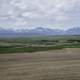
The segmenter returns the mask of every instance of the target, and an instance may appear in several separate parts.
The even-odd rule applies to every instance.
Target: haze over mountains
[[[47,28],[37,27],[39,28],[29,29],[19,29],[21,30],[17,29],[18,30],[12,29],[6,29],[0,28],[0,36],[40,36],[53,35],[80,35],[80,27],[77,27],[71,28],[67,30],[53,29]]]

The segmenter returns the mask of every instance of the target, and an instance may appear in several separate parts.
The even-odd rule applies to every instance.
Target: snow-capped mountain
[[[29,29],[19,29],[21,30],[17,29],[6,29],[0,28],[0,36],[7,36],[5,35],[10,36],[33,36],[46,35],[80,35],[80,28],[79,27],[75,28],[76,27],[72,28],[71,28],[65,31],[65,30],[56,29],[52,29],[39,27],[38,28],[27,30]]]
[[[71,28],[66,31],[65,34],[70,35],[80,35],[80,28],[78,27],[74,28],[76,27],[72,28]]]

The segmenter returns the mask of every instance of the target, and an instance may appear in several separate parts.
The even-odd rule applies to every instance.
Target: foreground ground
[[[32,53],[21,53],[19,54],[20,53],[14,54],[0,54],[0,80],[80,80],[80,48],[72,48],[74,49],[70,48],[72,49],[55,50],[51,51],[38,52]]]

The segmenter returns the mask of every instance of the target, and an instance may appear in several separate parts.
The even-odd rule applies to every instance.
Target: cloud
[[[68,26],[73,24],[73,26],[76,25],[80,25],[79,21],[77,20],[80,20],[80,0],[0,0],[0,21],[2,21],[4,21],[4,25],[2,26],[10,24],[11,25],[15,25],[13,26],[19,28],[19,26],[22,27],[26,26],[24,27],[28,28],[30,25],[30,27],[43,26],[41,27],[46,26],[44,27],[49,26],[50,28],[50,25],[54,28],[56,24],[59,25],[64,25],[60,28],[64,28],[66,27],[66,23],[67,25]],[[8,21],[5,20],[9,19],[8,20]],[[1,26],[1,22],[0,23]],[[59,28],[61,27],[57,27]],[[13,21],[10,21],[11,20]]]

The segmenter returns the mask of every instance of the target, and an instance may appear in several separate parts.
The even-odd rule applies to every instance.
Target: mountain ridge
[[[48,35],[80,35],[80,27],[74,27],[67,30],[53,29],[47,28],[37,27],[39,28],[29,29],[22,29],[18,30],[17,28],[17,30],[13,29],[7,29],[1,28],[0,31],[0,36],[5,36],[7,35],[14,36],[12,35],[17,36],[21,36],[19,35],[24,36],[34,36],[45,35],[43,36]]]

